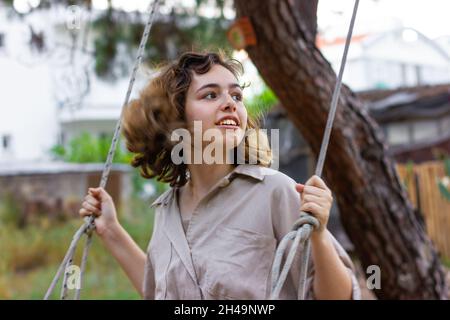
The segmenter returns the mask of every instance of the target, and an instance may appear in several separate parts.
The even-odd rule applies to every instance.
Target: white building
[[[64,7],[59,10],[44,10],[31,13],[22,19],[8,17],[9,9],[5,6],[0,5],[0,90],[2,98],[0,104],[0,163],[4,164],[13,161],[25,161],[46,160],[50,158],[49,150],[58,143],[67,142],[82,132],[86,131],[98,136],[112,134],[118,119],[128,86],[129,76],[113,81],[104,81],[95,76],[93,55],[78,51],[72,56],[69,30],[65,23],[67,13]],[[30,25],[37,34],[42,31],[45,36],[45,47],[42,51],[29,47]],[[147,71],[139,70],[137,79],[134,85],[132,97],[141,89],[149,75]],[[93,36],[91,31],[86,52],[92,51],[91,45]],[[130,61],[130,74],[133,61]],[[82,28],[78,31],[82,34]]]
[[[434,42],[438,44],[446,53],[449,57],[450,55],[450,35],[446,36],[441,36],[435,39],[434,38]]]
[[[378,89],[392,89],[400,87],[433,84],[450,83],[450,56],[441,45],[431,40],[416,30],[409,28],[400,28],[394,30],[371,34],[365,34],[353,36],[348,55],[343,81],[355,91]],[[321,51],[337,72],[339,68],[345,42],[345,38],[329,39],[319,37],[317,43]]]
[[[99,136],[111,134],[118,119],[128,86],[129,75],[114,82],[107,82],[95,76],[93,59],[91,55],[94,34],[90,32],[85,53],[78,51],[71,57],[70,30],[66,27],[67,8],[63,7],[57,10],[41,10],[31,13],[20,19],[8,19],[8,8],[0,4],[0,90],[2,98],[0,104],[0,162],[42,160],[49,160],[49,149],[57,143],[66,143],[85,130]],[[353,39],[343,80],[355,90],[367,90],[381,88],[390,89],[403,86],[414,86],[418,84],[450,83],[450,44],[446,37],[433,42],[413,29],[401,28],[392,31],[374,34],[356,35]],[[342,54],[344,39],[319,39],[318,44],[324,55],[337,71]],[[250,95],[258,92],[261,88],[256,71],[243,52],[238,58],[246,66],[246,77],[242,80],[253,84],[247,91]],[[37,34],[41,31],[45,34],[45,49],[41,52],[28,46],[30,25]],[[149,71],[141,69],[135,84],[132,97],[136,95],[149,77]],[[127,61],[130,73],[133,61]],[[83,33],[84,23],[78,33]],[[79,40],[77,46],[81,48]]]

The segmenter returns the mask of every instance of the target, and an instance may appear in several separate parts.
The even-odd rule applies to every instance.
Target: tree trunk
[[[380,130],[352,91],[344,85],[341,92],[324,171],[324,177],[335,195],[340,211],[343,225],[353,243],[364,270],[371,265],[379,265],[381,272],[381,289],[373,291],[380,299],[444,299],[447,294],[444,271],[437,253],[420,222],[416,218],[411,205],[397,175],[393,160],[387,156],[385,142]],[[249,55],[266,82],[274,91],[293,122],[318,156],[336,77],[330,65],[316,47],[314,42],[317,1],[305,0],[235,0],[237,16],[250,18],[257,37],[257,45],[247,48]]]

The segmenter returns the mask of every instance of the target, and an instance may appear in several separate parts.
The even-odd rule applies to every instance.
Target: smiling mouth
[[[221,120],[218,124],[217,122],[217,126],[222,127],[231,128],[235,128],[233,129],[239,128],[238,124],[235,120],[231,119],[223,119],[225,120]]]

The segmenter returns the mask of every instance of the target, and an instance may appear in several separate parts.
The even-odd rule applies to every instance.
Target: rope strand
[[[294,230],[287,234],[282,240],[276,251],[275,257],[272,269],[272,291],[269,299],[278,299],[281,290],[283,286],[288,272],[291,268],[295,254],[299,245],[303,248],[300,252],[301,256],[301,265],[298,294],[298,299],[304,300],[306,293],[306,282],[311,248],[310,239],[313,228],[317,228],[319,223],[317,219],[305,212],[301,212],[300,217],[294,224]],[[346,62],[359,3],[359,0],[355,0],[351,21],[347,35],[339,72],[333,94],[324,134],[316,167],[315,174],[320,177],[321,176],[326,156],[337,106]],[[294,238],[294,241],[290,248],[286,261],[283,267],[283,272],[279,273],[282,258],[287,248],[287,243]]]
[[[124,102],[122,106],[120,117],[116,124],[112,141],[104,167],[100,183],[100,188],[105,188],[107,183],[117,145],[120,136],[120,132],[123,114],[125,108],[128,104],[129,100],[135,80],[137,71],[142,59],[146,43],[147,43],[151,28],[153,24],[154,18],[158,8],[160,0],[155,0],[152,5],[149,5],[147,11],[149,14],[137,53],[137,57],[134,64]],[[87,238],[83,254],[80,272],[80,281],[83,275],[86,264],[88,252],[92,242],[92,232],[95,227],[95,216],[92,215],[85,219],[85,223],[78,229],[60,266],[44,297],[44,300],[50,299],[49,298],[61,276],[62,272],[66,273],[66,270],[68,266],[68,261],[73,261],[73,258],[77,245],[83,234],[87,234]],[[61,299],[65,299],[67,291],[67,276],[64,276],[61,294]],[[74,299],[79,299],[80,295],[80,288],[77,288]]]

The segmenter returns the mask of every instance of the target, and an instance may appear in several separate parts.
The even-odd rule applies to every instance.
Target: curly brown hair
[[[130,165],[136,168],[140,167],[141,176],[150,179],[156,177],[158,181],[168,182],[172,186],[183,186],[187,181],[187,167],[186,163],[174,164],[171,158],[171,150],[178,142],[171,141],[170,137],[173,130],[180,128],[188,128],[185,119],[185,106],[186,96],[194,74],[205,74],[216,64],[220,65],[229,70],[238,79],[243,72],[243,68],[239,61],[232,59],[226,60],[222,53],[202,53],[188,52],[181,55],[179,59],[162,67],[158,75],[150,80],[146,87],[141,91],[138,99],[132,100],[124,110],[122,132],[126,140],[126,146],[129,151],[135,154]],[[250,150],[258,150],[257,164],[269,167],[271,159],[271,152],[266,135],[256,137],[254,136],[244,137],[245,149],[244,159],[248,159]],[[258,129],[257,121],[248,116],[247,129]]]

